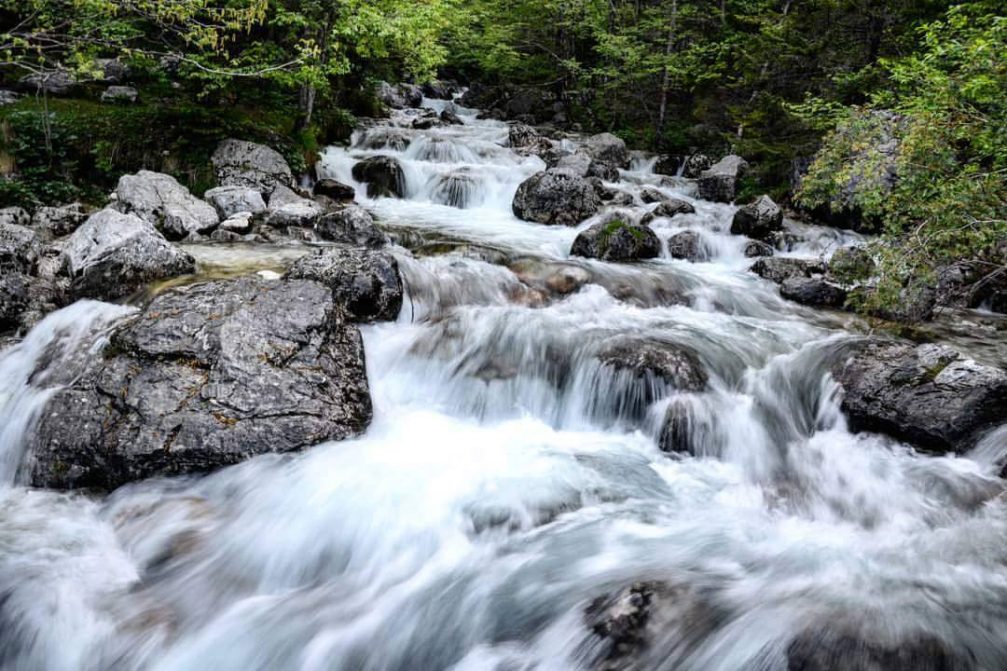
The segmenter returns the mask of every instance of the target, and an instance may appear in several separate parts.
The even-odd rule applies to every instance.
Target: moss
[[[630,233],[633,237],[639,241],[643,241],[647,235],[642,229],[618,219],[616,219],[607,223],[603,228],[599,237],[599,242],[604,244],[613,236],[617,234],[620,230],[624,230]]]

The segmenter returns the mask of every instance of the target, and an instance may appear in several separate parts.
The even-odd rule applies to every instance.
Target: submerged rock
[[[228,139],[220,143],[211,158],[219,186],[242,186],[255,189],[264,195],[270,195],[276,186],[289,186],[293,184],[293,177],[291,169],[281,154],[272,148],[261,144],[233,139]]]
[[[400,163],[395,158],[386,156],[375,156],[363,160],[355,164],[352,169],[353,178],[358,181],[367,183],[367,192],[370,199],[384,196],[402,198],[405,194],[405,177]]]
[[[683,231],[671,236],[668,240],[668,251],[670,256],[675,259],[681,259],[693,262],[701,262],[709,259],[709,254],[703,244],[703,240],[699,233],[692,231]]]
[[[698,185],[700,197],[706,200],[728,203],[734,201],[737,191],[738,182],[748,170],[748,163],[741,157],[734,155],[729,155],[700,174]]]
[[[972,360],[945,346],[931,344],[916,346],[886,341],[868,340],[857,345],[848,357],[832,366],[832,374],[843,390],[842,408],[853,430],[884,433],[932,452],[963,452],[971,447],[978,435],[1002,422],[1007,415],[1007,372]]]
[[[393,256],[387,253],[355,247],[334,247],[297,260],[286,274],[287,278],[316,280],[329,288],[335,301],[346,309],[355,321],[395,320],[402,306],[403,296],[403,286],[397,262]]]
[[[371,247],[379,247],[387,244],[387,238],[377,227],[372,216],[362,207],[355,205],[349,205],[343,209],[323,215],[315,223],[315,230],[322,239],[338,243]]]
[[[735,235],[744,235],[753,239],[766,241],[774,234],[782,230],[783,220],[783,211],[769,196],[763,195],[751,203],[740,208],[734,215],[730,231]]]
[[[106,351],[91,361],[83,375],[49,399],[29,443],[30,484],[42,487],[112,489],[132,481],[153,476],[203,472],[243,461],[259,454],[299,450],[329,440],[339,440],[361,433],[370,422],[371,410],[360,331],[346,321],[326,287],[307,281],[281,282],[246,278],[189,285],[160,295],[140,315],[117,328]]]
[[[840,632],[830,628],[804,631],[789,644],[786,651],[788,671],[923,671],[973,671],[977,668],[973,661],[959,657],[939,640],[929,635],[922,635],[905,640],[884,642],[872,641],[862,636]]]
[[[519,186],[513,201],[512,208],[515,215],[523,220],[546,224],[573,226],[595,214],[601,206],[601,201],[591,183],[571,171],[562,169],[550,169],[531,176]]]
[[[195,261],[190,255],[174,246],[147,222],[131,214],[124,214],[108,208],[93,215],[69,237],[63,253],[65,267],[72,281],[72,293],[76,296],[111,300],[125,297],[154,281],[191,273],[195,271]]]
[[[661,247],[659,238],[649,227],[630,222],[626,222],[616,218],[595,224],[579,234],[572,245],[571,255],[613,261],[625,261],[655,258],[660,255]]]
[[[708,385],[708,376],[695,352],[688,348],[679,344],[640,338],[616,338],[604,346],[597,355],[599,361],[617,370],[630,372],[637,377],[660,381],[680,391],[703,391]]]
[[[142,170],[134,175],[125,175],[120,178],[116,189],[117,209],[128,214],[134,214],[164,232],[165,236],[180,239],[192,233],[207,233],[217,226],[220,219],[214,207],[194,196],[174,178],[165,174]]]

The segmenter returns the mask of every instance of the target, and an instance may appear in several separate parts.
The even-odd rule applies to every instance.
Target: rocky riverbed
[[[586,136],[491,118],[457,100],[424,98],[421,90],[388,86],[392,117],[365,123],[348,146],[326,149],[313,182],[301,180],[272,148],[235,139],[222,143],[212,159],[218,184],[199,199],[167,174],[123,175],[106,208],[0,209],[0,593],[0,666],[5,668],[728,669],[998,669],[1007,666],[1004,463],[1007,458],[1007,378],[1001,286],[948,268],[940,285],[906,295],[895,316],[935,320],[908,333],[846,311],[852,268],[871,270],[863,235],[795,219],[767,197],[735,204],[743,157],[688,157],[669,175],[654,171],[669,162],[632,151],[612,134]]]

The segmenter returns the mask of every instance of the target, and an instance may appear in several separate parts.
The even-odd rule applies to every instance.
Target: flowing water
[[[408,113],[357,134],[351,147],[330,149],[320,172],[352,184],[350,168],[361,155],[393,154],[404,162],[407,198],[369,200],[361,184],[357,195],[395,238],[418,253],[395,247],[410,295],[398,321],[363,328],[376,417],[366,436],[293,455],[261,457],[207,476],[139,482],[103,497],[32,490],[18,484],[21,438],[52,388],[72,378],[74,360],[94,355],[108,327],[129,310],[85,301],[50,316],[0,361],[0,669],[278,669],[499,670],[588,668],[601,648],[582,616],[592,599],[639,581],[661,581],[692,596],[671,601],[675,624],[656,634],[652,666],[669,669],[785,670],[787,645],[804,631],[831,630],[890,646],[931,638],[983,669],[1007,669],[1007,506],[997,464],[1007,450],[1007,429],[992,433],[966,458],[922,456],[891,440],[848,432],[827,367],[861,326],[850,316],[811,311],[781,300],[774,286],[745,272],[744,239],[727,234],[734,207],[695,200],[688,182],[653,175],[642,160],[614,186],[636,194],[646,184],[695,203],[696,214],[653,223],[662,240],[683,229],[699,230],[713,260],[698,264],[662,259],[626,266],[568,257],[577,230],[520,222],[509,209],[517,185],[544,165],[504,148],[508,127],[462,110],[467,125],[413,132]],[[708,391],[688,393],[603,368],[594,357],[605,342],[632,336],[694,348],[711,377]],[[659,451],[660,418],[672,403],[688,412],[692,455]],[[208,247],[201,258],[210,266],[280,266],[291,251],[260,249],[252,259],[237,247]],[[828,229],[806,228],[793,256],[826,256],[852,236]],[[563,297],[532,288],[557,275],[592,281]]]

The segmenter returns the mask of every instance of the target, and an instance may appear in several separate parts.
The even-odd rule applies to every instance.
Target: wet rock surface
[[[712,201],[729,203],[735,199],[738,183],[748,169],[748,163],[739,156],[732,155],[726,157],[701,173],[698,181],[699,193],[701,198]]]
[[[978,668],[973,660],[954,654],[950,648],[933,636],[923,635],[908,640],[893,642],[875,642],[862,637],[823,628],[817,631],[813,630],[805,631],[787,647],[787,671],[831,671],[841,669],[845,671],[972,671]]]
[[[695,352],[687,347],[674,343],[636,338],[617,338],[605,345],[598,354],[599,361],[617,370],[629,372],[638,377],[658,380],[680,391],[702,391],[708,385],[708,376]]]
[[[384,196],[402,198],[405,193],[405,180],[401,165],[395,158],[384,156],[378,156],[365,159],[353,166],[352,173],[354,178],[358,181],[367,183],[367,192],[369,197],[374,198]]]
[[[134,175],[125,175],[120,178],[116,190],[116,207],[126,214],[134,214],[160,230],[167,236],[176,239],[181,239],[192,233],[206,233],[216,227],[220,219],[214,207],[195,197],[173,177],[165,174],[142,170]]]
[[[938,452],[962,452],[970,448],[981,433],[1002,422],[1007,415],[1007,372],[972,360],[946,346],[929,344],[916,346],[886,341],[868,340],[858,344],[847,357],[832,366],[832,375],[843,390],[842,408],[853,430],[883,433],[928,451]]]
[[[314,224],[315,230],[322,239],[338,243],[370,247],[380,247],[388,243],[387,237],[377,227],[372,216],[362,207],[355,205],[350,205],[342,209],[323,215]]]
[[[808,306],[839,308],[845,304],[847,297],[847,293],[845,289],[821,276],[812,277],[792,276],[783,280],[780,289],[781,295],[785,298]]]
[[[753,202],[741,208],[735,213],[730,230],[732,234],[746,236],[756,240],[766,240],[782,229],[783,221],[783,213],[779,206],[766,195],[760,197]]]
[[[551,169],[536,174],[521,183],[515,195],[512,208],[515,215],[523,220],[546,224],[573,226],[595,214],[600,207],[601,201],[592,185],[587,181],[570,170],[558,169]]]
[[[133,215],[106,209],[94,214],[70,236],[63,252],[65,269],[72,282],[72,291],[75,296],[111,300],[125,297],[152,282],[195,272],[195,262],[191,256],[168,242],[153,226]]]
[[[572,246],[571,255],[589,258],[595,258],[610,261],[628,261],[655,258],[660,255],[661,246],[659,239],[651,228],[616,218],[596,223],[578,235]]]
[[[259,454],[299,450],[327,440],[339,440],[361,433],[370,420],[371,407],[360,334],[344,317],[326,286],[306,281],[275,282],[248,278],[191,285],[160,295],[140,315],[117,328],[103,354],[94,359],[80,378],[48,400],[31,441],[30,483],[41,487],[114,489],[124,483],[153,476],[203,472],[239,462]]]
[[[342,306],[355,321],[394,320],[401,309],[403,298],[403,287],[397,261],[389,253],[354,247],[338,246],[304,257],[295,262],[286,275],[289,279],[305,279],[317,281],[329,288],[336,303]]]

